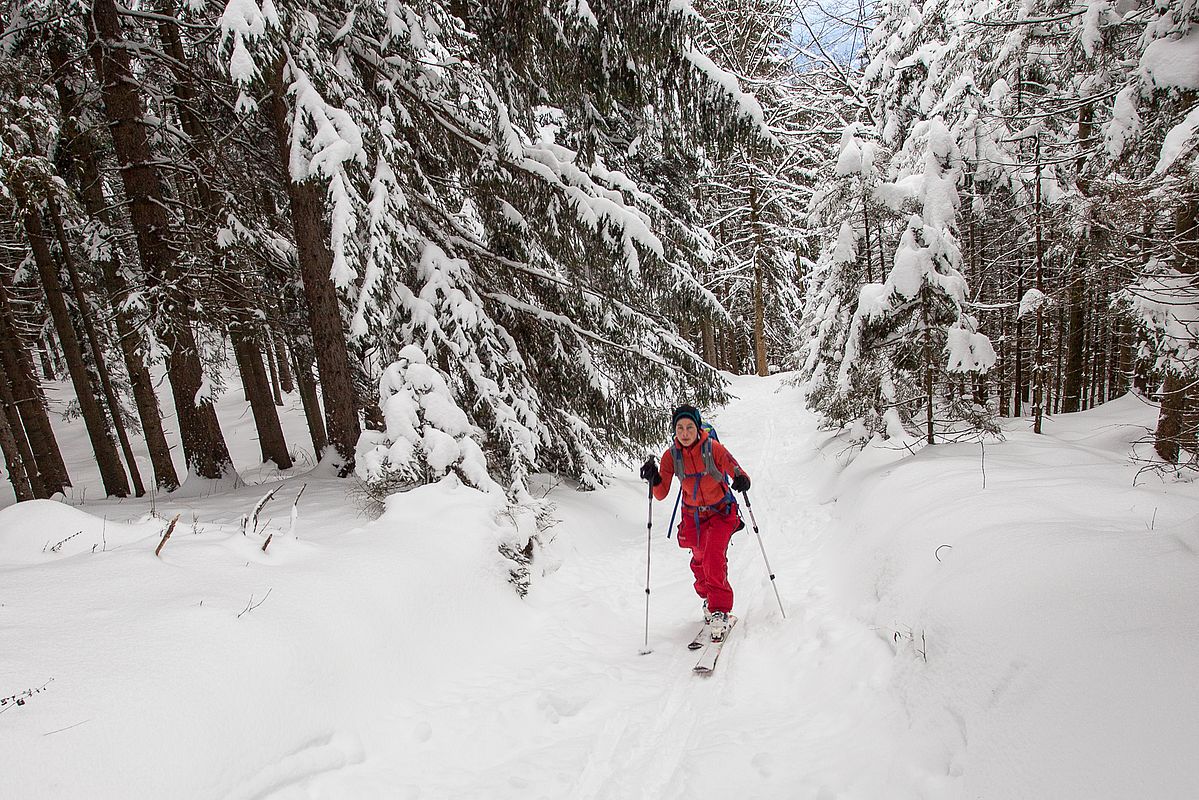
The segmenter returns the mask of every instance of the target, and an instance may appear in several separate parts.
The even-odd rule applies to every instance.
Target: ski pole
[[[771,582],[784,620],[786,616],[775,580],[775,575],[769,563],[756,519],[752,510],[752,505],[748,497],[748,490],[741,492],[751,518],[751,522],[759,544],[769,576]]]
[[[653,495],[653,481],[647,481],[648,488],[647,541],[646,580],[645,592],[646,596],[645,635],[644,647],[639,651],[642,656],[652,652],[648,645],[649,623],[650,579],[651,548]]]

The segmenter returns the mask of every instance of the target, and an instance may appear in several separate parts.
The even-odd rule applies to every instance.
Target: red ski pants
[[[696,528],[696,515],[684,507],[678,531],[678,545],[691,550],[690,566],[695,578],[694,587],[698,595],[707,601],[710,611],[731,612],[735,595],[727,577],[727,551],[732,535],[740,527],[740,519],[735,509],[726,514],[715,514],[700,518],[698,532]]]

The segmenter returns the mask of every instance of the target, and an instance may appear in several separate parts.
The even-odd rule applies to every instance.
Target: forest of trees
[[[932,442],[993,428],[996,416],[1031,415],[1038,434],[1045,414],[1084,410],[1132,390],[1162,407],[1153,442],[1162,463],[1195,466],[1199,404],[1199,308],[1195,277],[1199,269],[1199,102],[1199,6],[1192,2],[993,2],[944,2],[878,2],[860,27],[868,45],[859,64],[840,79],[847,123],[811,206],[823,241],[808,285],[800,379],[811,380],[810,404],[837,424],[859,423],[861,436],[918,429]]]
[[[530,471],[549,470],[595,486],[606,459],[663,436],[663,409],[683,400],[709,407],[725,399],[719,370],[762,374],[796,367],[815,410],[861,436],[922,432],[931,443],[994,428],[996,417],[1082,410],[1134,389],[1162,408],[1154,445],[1164,464],[1197,465],[1199,299],[1199,6],[1187,1],[822,4],[800,0],[430,0],[259,2],[0,0],[0,445],[17,499],[54,496],[72,483],[52,427],[46,386],[69,379],[108,496],[178,487],[156,384],[168,388],[188,474],[219,479],[233,468],[212,399],[235,388],[248,398],[264,462],[291,468],[298,443],[286,442],[277,410],[288,392],[301,398],[313,450],[340,473],[388,486],[423,482],[453,469],[469,482],[521,490]],[[144,438],[153,474],[139,475],[135,439]]]

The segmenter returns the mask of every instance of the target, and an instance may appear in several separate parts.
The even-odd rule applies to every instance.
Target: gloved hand
[[[640,472],[641,479],[649,482],[653,486],[659,485],[662,481],[662,479],[654,459],[650,458],[642,466]]]
[[[735,476],[730,484],[733,491],[744,492],[748,490],[751,484],[749,476],[742,473]]]

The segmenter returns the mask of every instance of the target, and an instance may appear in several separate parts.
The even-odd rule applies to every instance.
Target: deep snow
[[[545,571],[524,601],[512,590],[496,545],[509,526],[493,498],[450,480],[393,498],[381,519],[368,520],[342,482],[317,471],[286,478],[263,516],[275,538],[264,554],[261,535],[242,536],[240,521],[269,486],[197,486],[155,500],[27,503],[0,511],[0,698],[46,687],[19,706],[0,705],[0,797],[489,798],[1179,798],[1199,797],[1197,697],[1199,577],[1199,493],[1195,485],[1135,476],[1127,454],[1154,412],[1130,397],[1091,412],[1048,420],[1043,438],[1013,420],[1004,443],[939,446],[910,455],[892,446],[871,447],[846,470],[846,442],[817,428],[795,389],[778,377],[733,379],[734,402],[714,416],[723,440],[755,479],[751,497],[787,613],[782,620],[754,534],[738,533],[729,555],[740,623],[713,677],[694,677],[687,644],[699,623],[685,552],[664,537],[669,504],[653,505],[650,655],[637,655],[644,636],[647,498],[630,468],[599,492],[579,492],[546,477],[540,488],[557,504],[556,540],[533,566]],[[228,392],[219,405],[239,467],[251,482],[278,477],[253,465],[256,446],[239,392]],[[295,537],[287,536],[291,500],[305,483]],[[168,518],[181,518],[159,559],[153,556]],[[288,441],[302,442],[302,417],[291,408]],[[71,463],[77,482],[86,483],[82,454]]]

